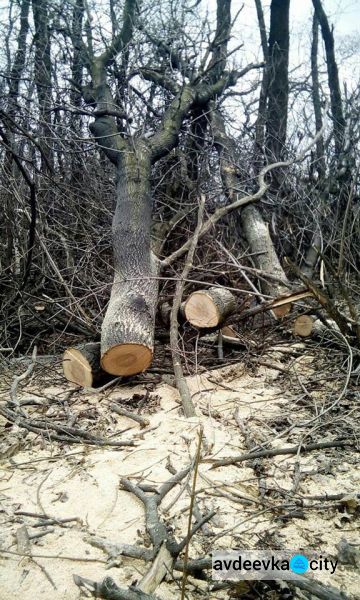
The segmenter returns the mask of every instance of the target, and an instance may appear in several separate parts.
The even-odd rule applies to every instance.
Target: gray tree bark
[[[322,127],[323,123],[321,107],[320,92],[318,69],[318,31],[319,25],[316,12],[313,17],[312,30],[311,59],[312,94],[313,105],[314,109],[316,131],[320,131]],[[325,153],[323,137],[321,135],[316,144],[316,167],[319,178],[323,183],[326,169],[325,164]]]
[[[266,129],[266,151],[270,162],[278,161],[284,159],[284,150],[286,139],[288,108],[288,95],[289,91],[288,76],[289,48],[289,12],[290,0],[272,0],[271,5],[270,22],[269,45],[268,53],[269,63],[268,104],[267,108]],[[278,174],[275,179],[280,179]]]
[[[335,150],[338,157],[340,156],[343,146],[345,127],[345,120],[343,114],[342,101],[338,71],[335,53],[335,46],[333,32],[329,25],[326,13],[323,8],[321,0],[313,0],[313,4],[316,17],[320,25],[325,48],[328,77],[328,83],[330,92],[331,110],[333,122],[335,146]]]
[[[261,283],[263,293],[275,297],[282,295],[288,292],[286,276],[278,258],[270,235],[268,226],[265,222],[258,208],[251,204],[241,210],[240,216],[243,234],[248,243],[254,258],[257,268],[264,272],[275,276],[284,281],[284,285],[271,280]],[[234,201],[239,190],[239,171],[237,166],[236,149],[236,141],[227,135],[222,117],[218,111],[213,111],[211,116],[214,140],[215,146],[219,155],[221,176],[226,194],[230,201]]]
[[[49,110],[51,105],[52,91],[51,66],[50,39],[48,16],[48,4],[47,0],[32,0],[32,8],[35,30],[34,42],[35,48],[35,64],[34,75],[39,105],[41,123],[40,134],[41,139],[40,144],[42,155],[42,168],[45,173],[53,170],[54,162],[52,143],[51,114]]]
[[[137,8],[136,0],[126,0],[123,11],[123,24],[122,29],[104,53],[91,59],[91,84],[84,94],[96,108],[94,112],[95,120],[89,127],[99,146],[116,168],[118,177],[117,192],[117,203],[112,228],[114,255],[114,278],[109,305],[102,325],[101,342],[101,363],[104,370],[116,375],[131,375],[142,371],[150,365],[153,352],[155,317],[158,289],[157,279],[159,264],[151,249],[151,220],[152,206],[150,184],[150,167],[176,146],[183,121],[192,111],[204,109],[213,98],[220,96],[226,88],[236,84],[237,80],[254,65],[249,66],[242,71],[225,72],[226,50],[231,21],[230,14],[230,0],[224,2],[218,0],[216,37],[211,46],[210,67],[201,67],[198,74],[190,77],[191,81],[182,85],[159,70],[141,69],[144,78],[167,90],[173,97],[163,115],[160,125],[153,135],[144,137],[124,137],[118,127],[114,117],[126,119],[121,107],[116,106],[107,82],[107,68],[113,64],[116,56],[121,54],[126,64],[128,45],[131,41]],[[161,52],[166,54],[175,68],[186,69],[186,65],[160,40],[150,38]]]
[[[151,224],[152,202],[150,187],[150,159],[148,150],[139,146],[134,153],[124,153],[121,158],[118,172],[117,195],[117,204],[113,220],[112,231],[114,254],[114,278],[109,305],[102,325],[101,348],[101,364],[105,371],[116,375],[130,375],[142,371],[150,366],[154,347],[154,328],[158,291],[158,275],[159,267],[158,260],[151,250]]]

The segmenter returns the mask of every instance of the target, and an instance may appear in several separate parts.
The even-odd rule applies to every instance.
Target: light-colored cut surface
[[[152,351],[146,346],[139,344],[122,344],[110,348],[101,358],[101,367],[108,373],[119,376],[121,375],[125,376],[140,373],[146,369],[151,365],[152,357]]]
[[[276,317],[280,318],[287,315],[290,311],[292,306],[291,303],[286,303],[288,304],[282,304],[284,305],[274,307],[272,310]]]
[[[226,326],[221,329],[222,336],[227,337],[238,338],[238,336],[232,327],[228,326]]]
[[[91,367],[89,363],[79,350],[73,348],[65,350],[63,357],[63,370],[65,378],[70,382],[86,387],[91,387],[93,383],[93,377]]]
[[[217,287],[212,287],[205,290],[194,291],[185,303],[184,309],[185,317],[193,326],[201,328],[210,328],[215,327],[226,320],[226,318],[236,309],[236,301],[234,296],[227,288]]]
[[[313,319],[308,315],[300,315],[295,321],[293,327],[293,331],[294,335],[297,335],[303,337],[307,337],[312,333],[313,327]]]
[[[219,312],[212,299],[205,292],[199,291],[192,294],[185,305],[185,315],[188,321],[194,326],[202,328],[208,328],[217,326],[219,322]]]

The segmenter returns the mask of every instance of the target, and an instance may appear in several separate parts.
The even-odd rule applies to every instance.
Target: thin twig
[[[202,226],[205,201],[205,196],[201,194],[200,199],[197,225],[193,236],[190,241],[189,250],[181,276],[177,282],[176,286],[174,299],[170,315],[170,343],[176,384],[180,395],[184,411],[186,417],[191,417],[196,416],[196,412],[187,383],[183,374],[178,343],[178,314],[182,300],[182,296],[184,287],[184,283],[191,269],[200,231]]]
[[[212,462],[211,470],[212,469],[222,466],[235,464],[256,458],[277,456],[278,455],[295,455],[299,453],[306,452],[317,449],[334,448],[338,447],[343,448],[348,446],[355,447],[354,441],[344,440],[339,441],[326,442],[310,444],[304,446],[300,445],[278,449],[261,450],[214,461],[213,459],[204,459],[203,462]]]
[[[191,537],[191,524],[194,504],[199,463],[200,462],[202,442],[203,432],[203,428],[201,427],[198,434],[198,443],[194,467],[194,471],[190,504],[188,523],[187,538],[185,547],[184,560],[185,569],[183,575],[181,589],[181,600],[184,600],[185,596],[185,590],[187,578],[187,574],[186,567],[188,561],[189,551],[189,545]]]

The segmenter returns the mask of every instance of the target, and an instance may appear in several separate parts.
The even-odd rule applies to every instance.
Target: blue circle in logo
[[[294,573],[298,574],[302,574],[306,572],[308,570],[309,566],[309,561],[304,555],[298,554],[292,557],[290,561],[290,568]]]

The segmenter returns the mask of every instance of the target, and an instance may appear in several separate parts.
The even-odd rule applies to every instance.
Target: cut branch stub
[[[236,309],[236,300],[229,290],[222,288],[213,287],[206,290],[200,290],[192,293],[185,303],[184,312],[187,320],[194,326],[200,328],[211,328],[216,327],[222,323]]]
[[[317,318],[316,320],[308,315],[301,315],[294,321],[293,328],[293,334],[303,337],[316,336],[322,336],[327,333],[339,334],[340,330],[337,324],[333,320],[329,319],[323,322]]]
[[[64,352],[62,365],[65,378],[70,382],[75,383],[84,387],[92,387],[104,374],[100,366],[100,343],[87,343],[73,348],[69,348]]]
[[[277,318],[280,318],[285,316],[291,311],[293,303],[304,299],[313,296],[312,292],[307,290],[303,291],[297,292],[280,297],[272,302],[270,307],[272,311]]]
[[[311,316],[307,315],[301,315],[294,320],[293,329],[293,334],[302,337],[306,337],[310,336],[313,330],[314,320]]]

